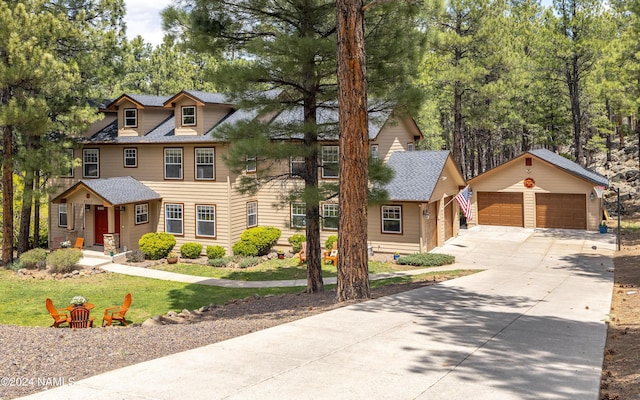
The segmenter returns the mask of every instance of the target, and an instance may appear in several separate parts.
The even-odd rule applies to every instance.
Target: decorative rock
[[[257,293],[253,295],[253,297],[255,300],[259,300],[261,298],[259,294],[258,295]]]
[[[167,313],[167,317],[177,317],[178,315],[179,314],[174,311],[170,311]]]
[[[207,306],[203,306],[199,308],[198,311],[201,312],[205,312],[209,311],[209,307]]]
[[[152,327],[163,326],[163,324],[161,321],[154,319],[155,317],[154,318],[150,318],[144,321],[141,326],[144,327]]]

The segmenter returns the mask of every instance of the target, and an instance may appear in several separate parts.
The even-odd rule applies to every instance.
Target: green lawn
[[[213,267],[205,265],[181,263],[175,264],[160,264],[151,268],[189,275],[226,279],[249,281],[285,280],[306,279],[306,264],[300,265],[298,258],[290,258],[283,260],[273,259],[253,267],[241,269],[237,268],[227,268]],[[394,272],[418,269],[423,268],[396,264],[390,262],[386,263],[373,261],[369,263],[369,273],[375,273]],[[337,276],[336,269],[332,264],[322,265],[322,273],[324,278]]]
[[[0,269],[0,292],[3,300],[0,304],[0,324],[30,326],[50,326],[53,321],[45,307],[45,298],[50,297],[56,307],[60,308],[68,306],[72,297],[79,295],[83,296],[96,306],[91,315],[95,317],[95,325],[100,327],[103,312],[106,307],[120,305],[126,293],[131,292],[133,296],[132,305],[127,315],[127,319],[135,323],[142,323],[147,318],[173,310],[178,312],[184,309],[192,310],[211,303],[222,304],[231,299],[241,299],[256,294],[261,295],[291,293],[301,292],[305,287],[270,288],[258,289],[234,289],[203,285],[173,282],[108,273],[61,280],[44,280],[22,277],[9,270]],[[306,279],[305,266],[298,266],[297,259],[271,260],[254,267],[243,269],[219,268],[190,264],[162,265],[163,269],[193,275],[250,281],[269,280]],[[391,263],[369,262],[370,272],[376,273],[415,269],[416,267],[402,266]],[[407,282],[428,279],[437,272],[411,277],[404,277],[373,281],[370,286],[377,287],[387,284]],[[323,277],[335,276],[335,267],[326,264],[323,268]],[[448,271],[447,275],[456,277],[466,275],[470,271]],[[334,285],[325,285],[326,290],[330,290]]]
[[[305,288],[230,289],[203,285],[181,283],[113,274],[94,275],[62,280],[48,280],[24,279],[7,270],[0,270],[0,291],[2,298],[0,305],[0,325],[49,326],[53,321],[45,307],[45,298],[50,297],[56,307],[61,308],[69,305],[71,298],[80,294],[96,306],[91,315],[96,317],[95,324],[100,325],[104,308],[121,304],[126,293],[132,292],[132,305],[127,315],[128,320],[139,323],[152,316],[166,313],[171,310],[180,311],[185,308],[192,310],[211,303],[221,304],[232,298],[240,299],[256,293],[260,295],[299,292]]]

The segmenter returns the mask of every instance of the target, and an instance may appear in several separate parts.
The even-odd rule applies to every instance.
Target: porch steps
[[[105,255],[101,252],[96,251],[92,250],[83,250],[83,257],[78,264],[87,267],[98,267],[113,263],[112,259],[109,255]]]

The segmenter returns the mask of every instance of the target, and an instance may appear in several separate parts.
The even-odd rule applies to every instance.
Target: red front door
[[[104,240],[103,235],[108,233],[108,209],[103,206],[95,206],[95,244],[104,245]]]
[[[95,206],[95,244],[104,245],[104,239],[103,235],[107,233],[112,233],[108,229],[108,208],[103,206]],[[120,233],[120,208],[116,206],[114,214],[114,224],[116,233]]]

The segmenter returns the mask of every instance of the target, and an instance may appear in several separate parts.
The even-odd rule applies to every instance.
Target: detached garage
[[[540,149],[527,152],[502,165],[469,180],[473,193],[471,201],[476,219],[468,222],[471,225],[494,225],[533,228],[555,228],[596,230],[602,218],[602,208],[601,189],[608,187],[608,179],[546,149]]]

